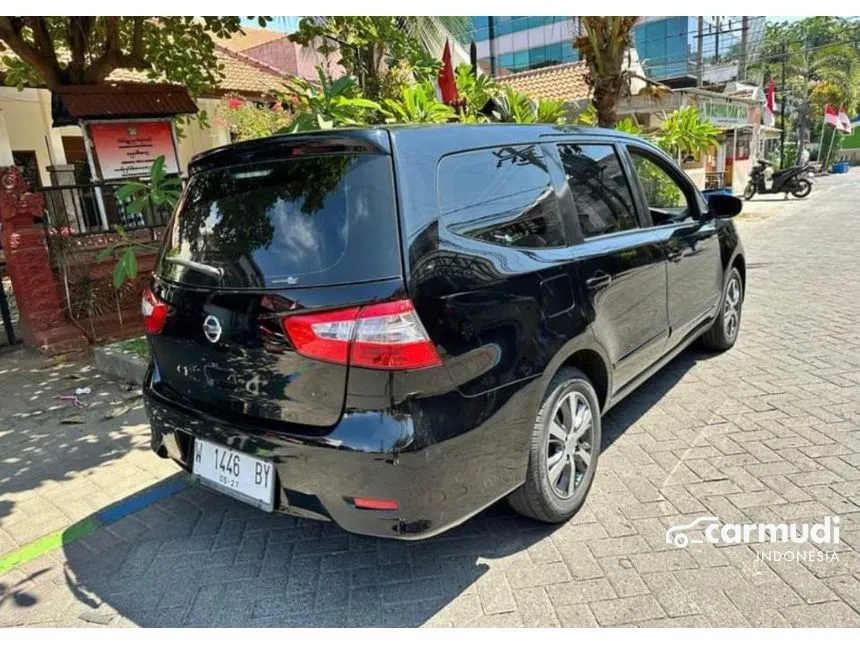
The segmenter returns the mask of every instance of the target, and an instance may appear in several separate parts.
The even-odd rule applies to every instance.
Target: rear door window
[[[576,209],[583,236],[587,238],[637,228],[638,223],[631,190],[614,147],[606,144],[578,144],[570,143],[557,146]]]
[[[391,162],[387,155],[331,155],[218,168],[192,176],[167,235],[159,262],[158,275],[168,280],[205,286],[240,288],[319,286],[388,278],[401,274]],[[211,268],[223,273],[220,278]]]
[[[564,246],[566,242],[558,203],[543,156],[538,145],[524,145],[478,150],[457,154],[444,158],[440,163],[438,171],[439,202],[443,225],[456,234],[494,244],[523,248],[543,248]]]

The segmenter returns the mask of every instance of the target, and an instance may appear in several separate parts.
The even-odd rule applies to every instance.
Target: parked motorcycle
[[[770,187],[766,185],[765,170],[773,164],[761,158],[751,170],[749,180],[743,194],[744,199],[749,200],[757,193],[764,194],[773,194],[778,193],[791,194],[799,198],[804,198],[810,194],[812,189],[811,176],[815,173],[811,164],[800,165],[774,172],[771,178]]]

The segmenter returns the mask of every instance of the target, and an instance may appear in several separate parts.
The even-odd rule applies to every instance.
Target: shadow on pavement
[[[627,429],[634,424],[653,407],[659,403],[664,396],[678,384],[688,371],[701,361],[707,360],[715,355],[697,347],[696,343],[661,369],[603,417],[601,451],[604,451],[625,433]]]
[[[107,379],[85,363],[53,365],[49,360],[22,349],[0,357],[0,386],[3,402],[0,420],[0,521],[9,522],[27,521],[33,517],[14,517],[15,508],[22,498],[19,494],[39,490],[47,484],[73,480],[86,471],[109,463],[136,449],[147,449],[147,445],[135,448],[129,433],[119,431],[119,424],[127,422],[127,415],[143,408],[135,394],[123,391],[118,384]],[[78,409],[71,400],[57,400],[56,396],[73,396],[76,388],[89,387],[91,392],[78,398],[89,405]],[[117,412],[123,413],[108,421],[104,417]],[[136,423],[144,423],[142,411],[138,413]],[[61,495],[56,502],[60,504],[66,500]]]
[[[564,582],[583,570],[578,551],[583,543],[565,542],[565,532],[585,520],[578,516],[565,525],[547,526],[515,515],[505,503],[496,504],[464,524],[436,538],[412,543],[351,535],[331,524],[265,513],[196,485],[65,547],[64,577],[82,610],[93,610],[107,621],[120,616],[139,626],[273,626],[306,627],[380,626],[401,627],[468,622],[472,617],[480,624],[494,610],[486,602],[514,603],[510,588],[488,569],[503,568],[513,589],[520,581],[540,574],[549,582]],[[604,448],[610,444],[676,384],[705,353],[688,350],[614,409],[604,421]],[[570,548],[555,549],[557,544],[570,544]],[[590,516],[587,506],[579,515]]]

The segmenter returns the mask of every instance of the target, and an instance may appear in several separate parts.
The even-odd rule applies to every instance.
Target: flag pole
[[[834,126],[834,130],[831,139],[826,159],[829,164],[829,159],[830,155],[833,150],[837,133],[841,134],[837,127]]]
[[[822,163],[823,141],[826,128],[826,106],[825,111],[823,116],[821,136],[818,150],[817,159],[819,166],[819,172],[823,173],[824,169]]]

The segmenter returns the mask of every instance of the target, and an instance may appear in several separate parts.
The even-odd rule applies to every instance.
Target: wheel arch
[[[583,372],[591,382],[598,396],[601,411],[606,409],[612,390],[612,375],[611,366],[606,353],[593,336],[589,333],[585,338],[581,337],[573,340],[562,348],[552,360],[544,374],[545,384],[548,384],[559,370],[565,367],[573,367]]]
[[[745,259],[742,253],[738,253],[733,260],[729,268],[736,268],[740,275],[743,289],[743,293],[745,293],[747,284]]]

